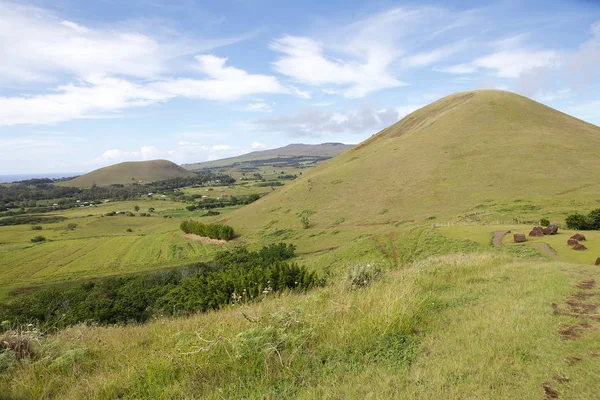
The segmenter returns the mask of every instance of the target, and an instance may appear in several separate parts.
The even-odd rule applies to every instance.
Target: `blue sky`
[[[404,2],[382,1],[294,1],[233,0],[213,1],[185,0],[62,0],[12,1],[0,0],[0,174],[51,172],[83,172],[122,161],[166,158],[182,164],[239,155],[250,151],[283,146],[290,143],[359,142],[418,108],[453,92],[493,87],[514,91],[600,126],[600,2],[591,0],[478,2],[474,1]]]

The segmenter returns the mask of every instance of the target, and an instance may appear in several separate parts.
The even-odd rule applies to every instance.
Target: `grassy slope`
[[[386,277],[365,290],[347,291],[341,283],[317,290],[309,295],[285,295],[247,306],[231,306],[224,310],[183,319],[161,319],[143,326],[96,328],[79,326],[68,329],[53,337],[45,344],[44,357],[36,363],[24,363],[10,374],[0,374],[0,387],[7,398],[108,398],[204,398],[208,399],[323,398],[418,398],[422,399],[459,398],[538,399],[544,397],[546,388],[557,391],[561,398],[593,398],[600,388],[600,366],[594,357],[600,352],[598,323],[584,316],[554,315],[551,303],[557,303],[560,310],[569,310],[565,302],[575,291],[598,295],[598,289],[578,289],[577,284],[584,280],[599,279],[600,273],[557,262],[514,261],[499,254],[478,253],[470,255],[446,256],[415,263],[408,268],[386,272]],[[564,340],[559,331],[577,325],[578,336],[573,340]],[[589,304],[597,302],[596,296],[583,301]]]
[[[162,200],[143,200],[135,201],[105,203],[96,207],[79,208],[55,213],[70,218],[60,223],[42,224],[43,231],[33,231],[30,225],[5,226],[0,229],[0,301],[15,289],[43,284],[76,280],[102,276],[136,272],[189,263],[214,253],[216,246],[204,245],[184,239],[179,227],[181,220],[175,217],[194,217],[206,212],[189,212],[184,209],[184,204]],[[105,213],[116,211],[134,211],[134,205],[140,206],[140,212],[146,212],[151,206],[157,211],[150,217],[132,217],[124,216],[102,217]],[[47,238],[49,242],[32,244],[29,239],[41,234]],[[77,223],[75,230],[66,229],[68,223]],[[164,219],[163,215],[174,215],[173,219]]]
[[[111,184],[128,184],[139,181],[148,182],[161,180],[178,177],[182,177],[190,175],[188,171],[174,163],[166,160],[151,160],[153,161],[129,162],[125,162],[99,169],[69,181],[62,183],[62,185],[80,187],[91,187],[94,183],[98,186],[107,186]]]
[[[303,210],[315,212],[310,221],[318,228],[326,227],[340,218],[351,224],[359,224],[418,219],[422,220],[430,216],[453,218],[487,200],[501,203],[519,199],[527,199],[572,210],[574,197],[578,200],[578,206],[593,205],[600,194],[600,187],[593,171],[600,170],[600,128],[586,123],[518,95],[500,91],[476,91],[449,96],[417,111],[358,146],[320,165],[277,192],[231,216],[229,223],[249,233],[266,220],[278,220],[278,228],[297,224],[297,214]]]
[[[351,148],[353,146],[336,143],[325,143],[316,145],[296,144],[291,144],[281,148],[252,152],[244,155],[218,160],[185,165],[185,167],[191,170],[210,168],[221,168],[230,166],[234,164],[250,162],[251,161],[263,160],[282,157],[317,156],[333,157]]]

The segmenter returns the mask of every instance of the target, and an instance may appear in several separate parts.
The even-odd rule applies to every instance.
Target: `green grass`
[[[55,213],[70,218],[63,222],[42,225],[44,230],[34,232],[29,225],[0,227],[0,275],[0,299],[4,299],[11,291],[21,288],[57,282],[82,280],[96,277],[151,270],[180,265],[209,257],[218,249],[213,245],[204,245],[185,239],[179,228],[180,219],[162,217],[171,214],[177,214],[177,209],[184,207],[182,203],[158,200],[133,201],[105,203],[96,207],[79,208]],[[101,216],[110,211],[133,211],[135,205],[140,206],[140,212],[147,212],[147,208],[154,207],[157,211],[150,217],[130,216]],[[33,244],[29,240],[39,234],[48,238],[48,242]],[[181,213],[190,213],[183,217],[198,216],[199,212],[191,213],[182,209]],[[66,229],[69,223],[77,223],[75,230]]]
[[[535,247],[542,243],[547,244],[551,249],[555,251],[559,259],[563,261],[572,263],[593,265],[597,258],[600,257],[600,231],[581,231],[585,235],[587,240],[581,242],[589,249],[584,251],[574,251],[572,247],[567,245],[567,240],[573,235],[580,231],[559,230],[558,235],[551,235],[540,237],[527,237],[528,240],[525,245]],[[503,243],[508,246],[518,246],[512,240],[512,236],[504,238]],[[513,233],[523,233],[527,235],[532,228],[513,230]]]
[[[599,271],[585,271],[579,266],[554,262],[515,261],[498,254],[477,253],[470,255],[450,255],[419,261],[404,269],[388,271],[383,278],[365,289],[348,291],[341,281],[307,295],[283,295],[245,306],[230,306],[223,310],[182,319],[163,319],[141,326],[99,328],[80,326],[70,328],[44,339],[44,356],[39,361],[22,363],[0,377],[0,387],[9,398],[207,398],[419,398],[424,399],[457,398],[539,399],[544,397],[544,384],[558,391],[563,398],[591,398],[600,388],[597,378],[600,368],[592,355],[599,350],[600,332],[595,324],[575,340],[564,341],[558,331],[581,321],[577,318],[552,314],[551,302],[563,307],[566,297],[578,290],[575,285],[583,279],[600,279]],[[567,377],[571,382],[559,383],[555,377]],[[572,365],[570,357],[580,357],[581,361]]]

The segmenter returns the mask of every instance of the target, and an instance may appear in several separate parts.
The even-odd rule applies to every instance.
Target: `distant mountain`
[[[183,177],[191,175],[191,172],[172,162],[167,160],[150,160],[152,161],[130,162],[125,162],[110,166],[98,169],[69,181],[64,182],[64,185],[79,187],[90,187],[94,184],[98,186],[107,186],[113,184],[128,184],[141,181],[144,183],[178,177]]]
[[[250,167],[253,165],[277,164],[281,165],[282,162],[309,163],[313,166],[320,162],[331,158],[353,147],[353,145],[348,145],[340,143],[324,143],[315,145],[303,144],[291,144],[281,148],[252,152],[244,155],[212,161],[190,164],[184,164],[183,166],[190,170],[241,167]]]

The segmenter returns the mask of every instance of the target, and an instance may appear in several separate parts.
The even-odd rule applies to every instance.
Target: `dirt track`
[[[507,234],[511,232],[510,230],[506,230],[504,231],[498,231],[494,232],[493,244],[496,248],[500,248],[502,247],[502,243],[501,242],[503,237]]]

